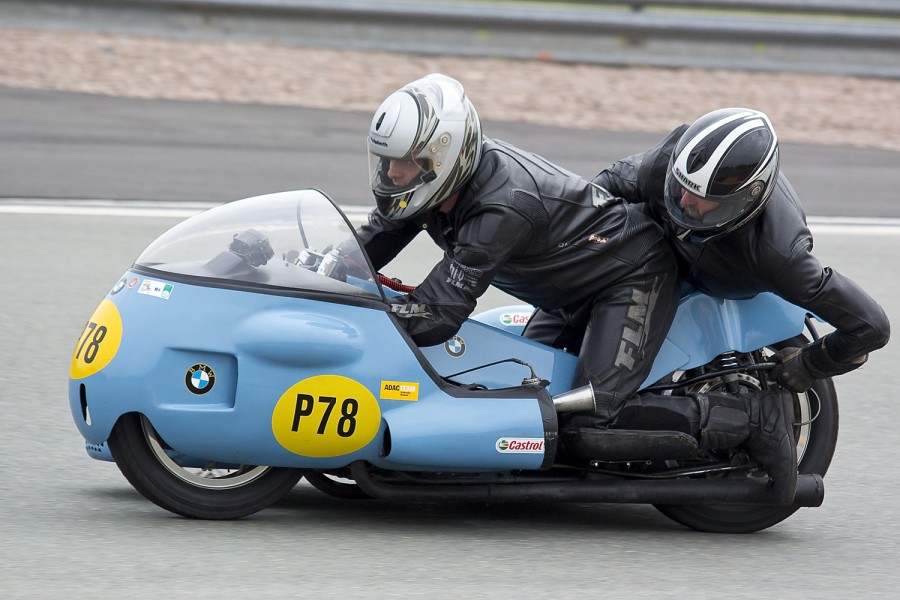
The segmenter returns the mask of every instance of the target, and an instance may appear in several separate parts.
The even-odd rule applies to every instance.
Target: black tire
[[[356,483],[351,480],[342,481],[343,478],[334,474],[317,471],[305,471],[304,476],[309,483],[316,489],[330,496],[347,500],[360,500],[371,499],[372,497],[361,489]]]
[[[278,501],[298,483],[304,473],[297,469],[264,467],[247,465],[222,465],[213,463],[194,468],[182,466],[146,418],[137,412],[121,416],[109,439],[109,447],[119,469],[134,488],[150,501],[171,512],[190,518],[217,520],[236,519],[259,511]]]
[[[818,380],[810,393],[795,395],[795,410],[799,416],[801,425],[794,430],[798,445],[798,473],[803,474],[817,474],[824,477],[830,465],[836,446],[839,428],[839,419],[837,395],[832,380]],[[751,533],[768,528],[791,516],[799,507],[755,506],[725,506],[703,505],[691,506],[655,505],[660,512],[676,522],[699,531],[715,533]],[[790,340],[773,345],[773,351],[788,346],[801,347],[809,342],[805,336],[798,336]],[[814,417],[815,421],[802,425]]]

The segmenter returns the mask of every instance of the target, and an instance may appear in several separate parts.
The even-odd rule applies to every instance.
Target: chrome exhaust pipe
[[[556,413],[579,412],[587,411],[592,412],[596,412],[596,402],[593,390],[592,385],[589,383],[582,387],[574,389],[552,397]]]

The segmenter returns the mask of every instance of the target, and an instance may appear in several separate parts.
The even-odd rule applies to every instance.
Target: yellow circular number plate
[[[77,342],[72,358],[70,368],[70,378],[75,379],[85,378],[98,372],[107,366],[116,354],[120,346],[122,337],[122,322],[120,314],[115,304],[110,299],[104,299],[99,305],[90,318]]]
[[[322,375],[306,379],[290,387],[280,398],[274,409],[272,417],[272,430],[277,441],[290,452],[309,457],[333,457],[349,454],[362,448],[373,440],[379,429],[381,420],[380,408],[374,395],[365,387],[357,381],[339,375]]]

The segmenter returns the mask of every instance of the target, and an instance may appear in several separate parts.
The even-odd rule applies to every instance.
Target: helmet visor
[[[768,183],[772,178],[772,172],[759,173],[753,181],[741,186],[729,194],[719,195],[712,193],[701,195],[685,187],[674,174],[670,160],[670,165],[666,180],[665,193],[665,202],[667,211],[674,222],[683,228],[701,232],[705,231],[709,232],[725,228],[735,222],[748,213],[753,211],[765,200],[772,188]],[[777,168],[777,161],[773,161],[768,169]]]
[[[376,197],[394,197],[412,192],[435,177],[432,170],[428,159],[408,155],[402,158],[391,158],[369,153],[370,185]]]

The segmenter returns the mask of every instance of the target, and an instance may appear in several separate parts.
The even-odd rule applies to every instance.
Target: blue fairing
[[[385,296],[346,219],[327,197],[314,189],[250,198],[210,210],[177,226],[150,245],[101,302],[76,343],[70,369],[69,396],[72,415],[92,457],[111,459],[106,442],[120,416],[131,412],[143,413],[182,464],[227,463],[325,469],[343,467],[358,459],[392,469],[482,471],[542,468],[553,458],[557,424],[550,396],[572,389],[577,357],[521,337],[521,329],[532,310],[527,306],[498,309],[469,320],[447,344],[417,349],[390,313]],[[650,384],[672,372],[705,364],[726,350],[748,351],[789,338],[803,331],[804,311],[766,293],[750,300],[730,301],[694,294],[685,298],[646,384]],[[549,393],[540,386],[541,379],[549,382]]]
[[[720,354],[730,351],[747,352],[794,337],[803,332],[806,311],[771,293],[763,293],[749,299],[734,300],[715,298],[694,291],[682,298],[674,320],[666,339],[643,386],[651,385],[670,373],[704,365]],[[531,307],[523,305],[496,308],[472,317],[480,322],[501,329],[510,335],[521,335],[525,326],[520,315],[531,314]],[[567,360],[557,358],[562,364]]]
[[[106,441],[121,414],[142,412],[182,463],[214,462],[309,468],[337,468],[360,459],[389,468],[476,470],[539,469],[545,460],[544,441],[556,432],[547,394],[535,386],[518,388],[524,376],[517,372],[512,390],[502,393],[471,390],[445,382],[396,324],[348,225],[328,199],[319,192],[307,191],[264,196],[227,205],[186,221],[153,243],[109,293],[89,320],[73,355],[69,387],[70,409],[92,457],[110,459]],[[353,274],[327,275],[313,264],[340,242],[342,269],[350,265]],[[532,343],[517,337],[514,343],[528,347],[544,377],[551,377],[554,351],[531,348]],[[503,332],[491,330],[493,337],[506,337]]]

